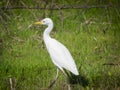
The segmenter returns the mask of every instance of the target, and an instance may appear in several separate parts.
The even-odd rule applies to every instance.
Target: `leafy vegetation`
[[[51,37],[55,38],[66,46],[70,51],[75,60],[76,63],[79,70],[80,75],[88,80],[88,87],[83,87],[80,83],[71,85],[73,90],[77,90],[81,89],[88,90],[94,89],[93,90],[99,89],[97,90],[107,90],[120,89],[120,69],[119,65],[120,59],[120,30],[119,32],[120,27],[119,22],[120,24],[120,12],[119,8],[113,7],[106,8],[101,8],[83,9],[79,9],[53,10],[51,17],[53,19],[55,26],[53,32],[51,33]],[[44,26],[33,26],[33,22],[43,17],[44,10],[36,10],[18,9],[10,10],[6,11],[2,10],[3,11],[2,16],[0,27],[1,27],[0,34],[0,90],[10,90],[10,79],[12,79],[13,87],[17,90],[41,90],[46,88],[54,77],[56,73],[56,67],[52,63],[44,45],[42,37],[42,34],[45,28]],[[60,71],[60,76],[56,84],[53,88],[53,90],[66,90],[66,83],[64,75]],[[46,17],[50,16],[52,10],[45,10]],[[66,1],[67,4],[72,3]],[[93,2],[89,2],[90,6]],[[77,4],[82,3],[81,1]],[[83,82],[83,79],[80,80]],[[73,75],[73,79],[75,79],[74,77]],[[116,4],[117,0],[115,3]]]

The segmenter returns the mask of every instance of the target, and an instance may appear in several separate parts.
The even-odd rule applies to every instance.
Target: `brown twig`
[[[9,79],[10,85],[10,90],[13,90],[13,84],[12,86],[13,82],[12,84],[12,78]]]
[[[53,10],[66,9],[80,9],[87,8],[85,9],[96,8],[102,8],[113,7],[109,5],[96,5],[88,6],[74,5],[61,5],[60,7],[59,5],[59,9],[57,5],[57,7],[51,7],[53,8],[47,7],[48,10]],[[46,9],[46,7],[33,7],[19,6],[14,6],[16,7],[12,6],[7,7],[9,6],[5,7],[7,6],[2,6],[4,7],[0,7],[0,9],[7,9],[5,10],[12,9]]]
[[[105,63],[102,65],[106,65],[115,66],[119,66],[120,64],[118,63]]]

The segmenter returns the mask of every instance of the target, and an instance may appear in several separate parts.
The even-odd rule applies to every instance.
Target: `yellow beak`
[[[38,21],[33,24],[37,25],[42,24],[42,22],[40,21]]]

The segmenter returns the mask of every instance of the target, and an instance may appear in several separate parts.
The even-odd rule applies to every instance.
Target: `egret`
[[[40,24],[49,26],[45,29],[45,30],[43,34],[43,39],[45,43],[48,53],[49,53],[53,63],[57,66],[57,72],[56,76],[54,80],[50,86],[51,87],[53,83],[55,83],[58,78],[58,73],[60,69],[65,75],[66,76],[64,69],[65,69],[71,72],[75,75],[79,75],[76,65],[73,58],[70,53],[68,49],[62,44],[55,39],[50,37],[50,33],[52,30],[54,25],[52,20],[50,18],[46,18],[40,21],[35,22],[34,24],[38,25]]]

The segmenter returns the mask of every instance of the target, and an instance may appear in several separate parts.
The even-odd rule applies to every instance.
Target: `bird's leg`
[[[59,75],[58,76],[59,70],[57,67],[57,72],[56,76],[52,82],[48,87],[48,89],[52,87],[54,85],[57,80]]]
[[[67,82],[67,84],[68,90],[71,90],[71,86],[70,85],[68,75],[64,72],[66,71],[62,70],[64,75],[65,75]]]
[[[70,84],[67,84],[68,90],[71,90],[71,88]]]

